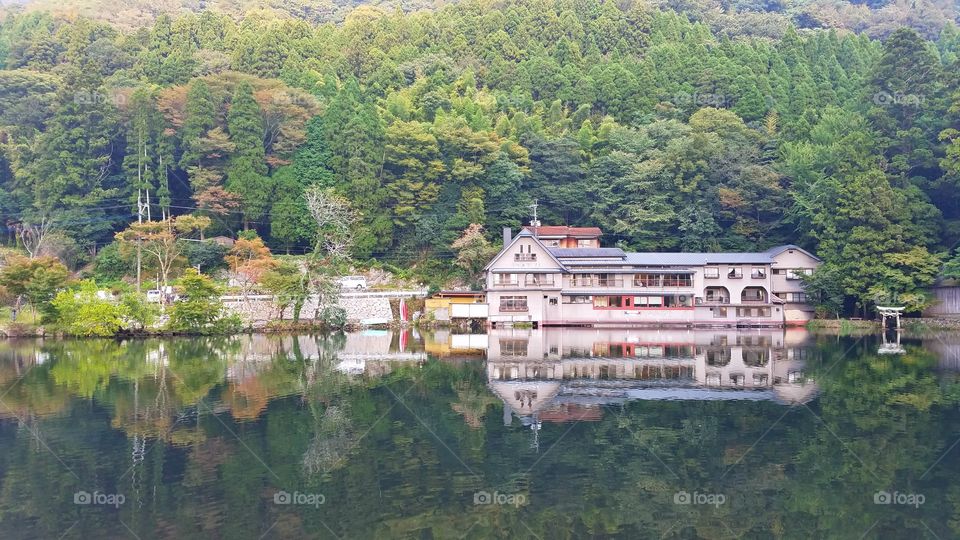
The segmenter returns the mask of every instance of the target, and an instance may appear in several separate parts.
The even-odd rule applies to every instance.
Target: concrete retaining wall
[[[224,302],[228,312],[238,314],[248,324],[258,327],[279,319],[279,310],[271,298],[257,295],[245,299],[232,297]],[[342,297],[339,305],[345,309],[348,322],[357,323],[364,320],[375,319],[390,321],[394,319],[390,304],[390,299],[385,297]],[[307,321],[312,320],[317,309],[317,301],[315,297],[307,300],[301,310],[301,320]],[[288,306],[283,315],[283,320],[293,320],[293,308]]]

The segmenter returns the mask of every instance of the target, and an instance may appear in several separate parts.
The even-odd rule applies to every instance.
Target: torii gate
[[[901,329],[901,320],[900,316],[905,309],[905,307],[887,307],[875,306],[882,319],[882,328],[885,329],[887,317],[894,317],[896,322],[896,329]]]

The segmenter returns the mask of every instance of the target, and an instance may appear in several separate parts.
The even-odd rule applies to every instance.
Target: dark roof
[[[675,266],[679,265],[696,266],[711,264],[729,263],[738,264],[768,264],[772,262],[772,256],[766,252],[762,253],[737,252],[729,253],[702,253],[656,252],[627,253],[627,262],[631,264],[651,266]]]
[[[626,257],[625,251],[619,248],[548,248],[551,254],[558,258],[617,258],[622,259]]]
[[[581,227],[559,226],[541,226],[539,227],[525,226],[521,229],[524,230],[534,232],[539,236],[560,236],[583,237],[598,237],[603,234],[601,229],[597,227]]]

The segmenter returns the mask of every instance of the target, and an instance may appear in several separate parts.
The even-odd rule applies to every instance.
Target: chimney
[[[504,227],[502,232],[503,236],[503,246],[506,247],[512,240],[512,231],[510,227]]]

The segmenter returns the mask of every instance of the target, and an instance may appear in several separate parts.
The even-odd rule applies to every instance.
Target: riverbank
[[[873,320],[847,319],[817,319],[808,322],[806,326],[808,330],[814,331],[823,330],[842,333],[875,332],[881,329],[880,322]],[[960,318],[902,318],[902,330],[915,334],[945,332],[960,332]]]

